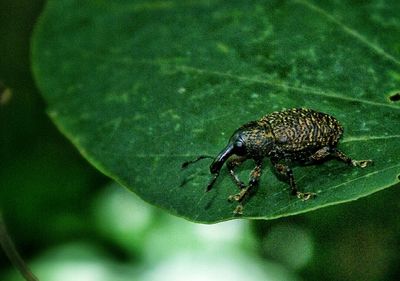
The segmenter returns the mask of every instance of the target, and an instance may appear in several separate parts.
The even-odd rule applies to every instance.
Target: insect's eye
[[[244,155],[246,153],[245,149],[245,145],[243,141],[242,140],[239,140],[235,141],[234,145],[235,149],[235,153],[238,155]]]
[[[235,147],[238,148],[242,148],[244,145],[242,141],[236,141],[235,143]]]

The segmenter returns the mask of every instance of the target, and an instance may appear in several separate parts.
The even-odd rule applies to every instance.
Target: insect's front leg
[[[262,161],[258,161],[257,160],[256,165],[250,174],[250,177],[248,185],[241,188],[240,192],[234,195],[229,196],[228,200],[233,201],[235,201],[240,202],[234,211],[235,214],[239,214],[239,215],[243,213],[243,202],[246,197],[250,194],[254,187],[258,185],[261,176],[262,168]]]
[[[232,179],[239,188],[240,189],[242,189],[246,187],[244,183],[242,182],[234,171],[234,169],[243,163],[247,158],[243,156],[231,156],[227,162],[227,167],[229,172]]]

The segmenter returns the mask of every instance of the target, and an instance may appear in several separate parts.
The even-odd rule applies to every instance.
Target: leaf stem
[[[18,252],[11,238],[8,233],[1,211],[0,212],[0,244],[2,248],[6,255],[17,270],[18,270],[25,280],[30,281],[40,281],[30,270]]]

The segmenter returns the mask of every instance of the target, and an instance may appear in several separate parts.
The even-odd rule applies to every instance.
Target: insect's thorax
[[[268,123],[260,121],[254,121],[243,126],[238,130],[242,130],[242,137],[246,144],[246,153],[249,158],[258,159],[269,156],[270,153],[273,147],[274,137],[272,132],[271,127]]]

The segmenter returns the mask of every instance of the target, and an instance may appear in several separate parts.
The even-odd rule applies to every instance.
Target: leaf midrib
[[[356,30],[346,25],[340,21],[335,17],[323,9],[317,6],[306,0],[294,0],[294,2],[301,4],[310,9],[320,14],[330,22],[334,23],[339,26],[342,30],[353,37],[379,55],[397,65],[400,65],[400,61],[376,44],[372,43],[368,38]]]

